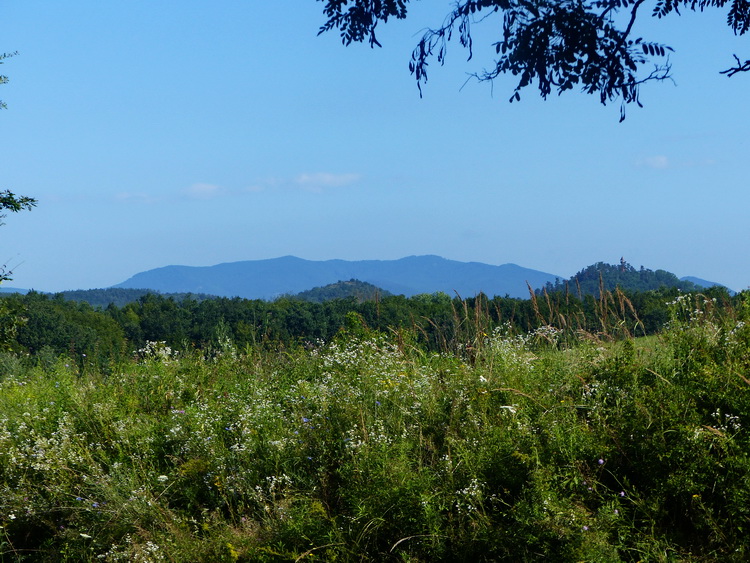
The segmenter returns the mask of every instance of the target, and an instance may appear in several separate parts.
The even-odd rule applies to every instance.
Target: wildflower
[[[98,502],[94,502],[93,504],[92,502],[92,506],[93,508],[97,508],[99,507],[99,503]]]
[[[375,402],[376,406],[380,406],[381,404],[381,402],[376,400]]]
[[[160,482],[164,482],[168,481],[169,477],[166,475],[159,475],[156,479]]]
[[[307,423],[311,420],[305,417],[302,418],[303,423]]]
[[[601,457],[598,461],[599,466],[600,465],[603,465],[605,462]]]
[[[582,528],[583,531],[589,531],[589,527],[585,525]]]
[[[623,491],[622,491],[619,493],[620,497],[625,497],[626,495],[627,494]]]

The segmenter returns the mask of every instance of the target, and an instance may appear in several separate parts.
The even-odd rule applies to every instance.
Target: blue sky
[[[750,57],[750,40],[732,36],[722,11],[642,22],[643,35],[671,45],[674,82],[644,85],[641,95],[645,108],[630,107],[625,123],[618,123],[619,104],[602,107],[594,96],[571,93],[543,101],[529,88],[518,103],[508,104],[515,82],[510,76],[485,85],[466,78],[490,62],[492,30],[476,26],[475,58],[469,62],[458,44],[453,45],[444,68],[434,63],[422,100],[407,67],[421,29],[439,24],[452,3],[439,0],[415,3],[411,17],[381,28],[382,50],[356,44],[344,49],[335,33],[316,36],[323,21],[322,4],[312,0],[258,1],[69,1],[7,0],[0,9],[0,52],[20,52],[0,68],[11,80],[0,92],[9,109],[0,112],[0,188],[36,197],[40,205],[31,212],[8,216],[0,230],[0,259],[16,270],[11,286],[49,291],[110,286],[141,271],[171,264],[201,265],[293,255],[308,259],[393,259],[421,253],[492,264],[514,263],[567,277],[595,261],[616,262],[623,256],[630,264],[709,279],[739,290],[750,287],[750,148],[748,144],[750,73],[729,79],[717,72],[733,63],[732,54]]]

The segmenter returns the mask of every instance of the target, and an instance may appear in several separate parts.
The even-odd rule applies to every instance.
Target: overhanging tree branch
[[[620,100],[622,117],[625,105],[635,103],[640,106],[639,87],[647,82],[669,79],[671,67],[667,55],[671,48],[656,41],[631,37],[646,0],[457,0],[454,6],[438,28],[428,28],[413,51],[409,66],[422,96],[422,85],[427,82],[429,61],[435,59],[442,65],[446,60],[448,45],[456,32],[461,46],[468,50],[468,60],[472,59],[475,49],[471,27],[495,16],[502,17],[501,33],[493,44],[495,51],[494,67],[473,74],[478,80],[492,81],[504,74],[515,76],[518,81],[509,101],[520,101],[520,91],[534,84],[544,99],[555,89],[558,94],[576,87],[585,93],[598,95],[602,104]],[[317,0],[326,3],[324,11],[329,20],[320,28],[320,33],[336,28],[340,30],[343,42],[368,41],[372,47],[380,44],[374,35],[378,21],[386,22],[391,17],[406,18],[409,0]],[[656,0],[651,15],[660,19],[673,12],[679,14],[681,8],[696,11],[712,8],[729,8],[728,24],[735,34],[742,35],[750,28],[750,0]],[[738,65],[723,72],[729,76],[750,70],[750,60],[742,64],[735,56]],[[643,70],[653,63],[653,71]]]
[[[743,72],[750,72],[750,60],[746,60],[743,64],[737,55],[733,55],[736,62],[736,66],[727,69],[720,72],[721,73],[731,77],[738,73]]]
[[[31,210],[38,202],[33,198],[22,196],[18,196],[7,190],[3,191],[0,191],[0,210],[5,210],[13,212],[18,212],[24,210]],[[6,215],[0,214],[0,218]]]

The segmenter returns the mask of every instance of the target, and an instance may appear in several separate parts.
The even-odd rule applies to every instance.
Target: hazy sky
[[[416,1],[411,18],[382,27],[379,38],[385,47],[342,46],[336,32],[317,37],[324,4],[312,0],[256,1],[69,1],[5,0],[0,8],[0,52],[20,52],[0,68],[11,80],[0,92],[9,109],[0,112],[0,188],[39,199],[36,210],[8,216],[0,230],[0,261],[14,267],[15,279],[7,285],[49,291],[110,286],[141,271],[171,264],[201,265],[293,255],[308,259],[391,259],[431,253],[455,260],[518,264],[567,277],[596,261],[617,262],[622,256],[633,265],[710,279],[740,290],[750,286],[750,147],[748,143],[750,72],[730,79],[718,73],[738,57],[750,58],[750,39],[732,36],[721,11],[644,22],[643,34],[673,46],[674,83],[648,84],[640,92],[645,108],[630,107],[625,123],[618,123],[619,104],[602,107],[595,97],[571,92],[544,102],[529,88],[518,103],[507,103],[516,82],[509,76],[489,85],[466,79],[490,61],[493,22],[478,26],[473,60],[455,43],[442,69],[434,62],[422,100],[407,67],[422,28],[438,25],[452,4],[445,0]]]

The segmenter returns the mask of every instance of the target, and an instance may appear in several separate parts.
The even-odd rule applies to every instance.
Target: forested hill
[[[393,294],[372,284],[353,279],[347,281],[339,281],[335,283],[301,292],[291,297],[293,298],[315,303],[321,303],[335,299],[344,299],[352,297],[358,302],[370,301]]]
[[[659,269],[654,271],[643,267],[637,269],[622,259],[619,264],[608,264],[601,262],[592,265],[582,270],[567,280],[558,280],[554,283],[548,282],[537,294],[545,290],[549,292],[568,291],[576,295],[599,295],[601,286],[609,292],[618,287],[623,291],[640,292],[665,288],[675,288],[685,291],[695,291],[701,287],[687,279],[680,280],[674,273]],[[703,286],[708,284],[717,285],[706,281]]]

